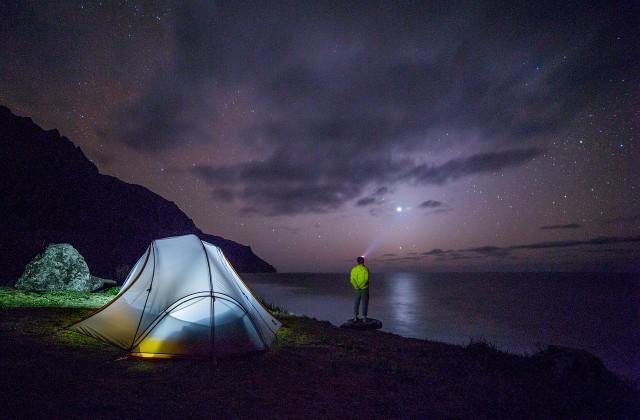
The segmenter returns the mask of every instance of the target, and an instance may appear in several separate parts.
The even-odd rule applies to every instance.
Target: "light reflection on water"
[[[423,338],[457,344],[467,344],[471,340],[487,340],[504,350],[520,353],[530,353],[551,344],[581,348],[596,354],[615,372],[640,381],[640,279],[638,275],[620,274],[544,273],[382,273],[372,275],[369,309],[369,316],[383,320],[383,330],[409,337]],[[242,275],[256,294],[293,312],[307,315],[339,325],[352,315],[353,293],[346,274],[297,274],[248,274]]]

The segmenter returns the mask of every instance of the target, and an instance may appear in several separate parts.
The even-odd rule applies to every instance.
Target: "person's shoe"
[[[364,317],[363,320],[363,322],[366,322],[364,323],[368,322],[368,318],[366,317]]]
[[[359,320],[359,319],[356,315],[353,319],[353,322],[358,322]]]

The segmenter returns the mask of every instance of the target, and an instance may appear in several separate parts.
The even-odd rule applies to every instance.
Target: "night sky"
[[[640,8],[637,2],[483,2],[314,2],[240,2],[34,1],[3,1],[0,7],[0,103],[46,128],[57,128],[79,146],[103,173],[143,185],[179,205],[203,231],[251,245],[255,252],[282,271],[341,271],[349,267],[357,255],[366,254],[374,270],[640,270]]]

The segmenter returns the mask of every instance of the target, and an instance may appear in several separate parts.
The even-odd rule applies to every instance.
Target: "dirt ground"
[[[569,355],[562,350],[553,349],[528,357],[505,354],[481,343],[463,347],[407,338],[378,331],[355,331],[339,329],[327,323],[301,317],[279,316],[283,324],[274,347],[267,353],[218,360],[215,364],[198,360],[142,360],[127,358],[120,360],[123,351],[63,328],[92,311],[79,308],[2,308],[0,312],[0,416],[4,418],[118,417],[149,418],[425,418],[539,418],[543,417],[604,418],[640,418],[639,392],[609,373],[598,360],[587,354]]]

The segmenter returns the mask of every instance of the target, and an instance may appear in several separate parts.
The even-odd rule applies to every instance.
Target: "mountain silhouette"
[[[238,272],[275,272],[275,268],[255,255],[249,247],[224,238],[203,233],[177,205],[141,186],[127,183],[111,176],[100,174],[96,166],[86,158],[80,148],[54,130],[43,130],[29,118],[16,116],[6,107],[0,105],[0,198],[2,202],[0,220],[0,285],[12,285],[30,260],[51,243],[71,243],[84,257],[93,275],[123,281],[122,277],[142,254],[153,239],[192,233],[221,248]]]

